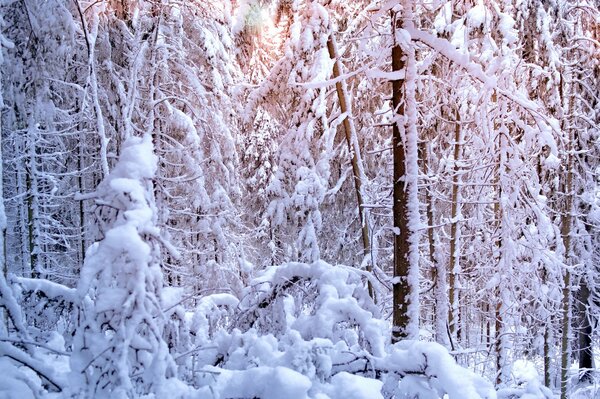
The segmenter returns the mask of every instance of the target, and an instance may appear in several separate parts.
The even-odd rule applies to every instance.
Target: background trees
[[[494,382],[500,396],[531,392],[543,397],[561,388],[563,395],[592,393],[597,318],[598,158],[598,7],[590,2],[461,2],[297,1],[181,2],[53,0],[49,2],[11,1],[2,2],[2,178],[6,213],[1,290],[2,321],[0,363],[15,384],[35,395],[68,390],[72,395],[104,393],[132,397],[171,390],[180,395],[335,396],[346,386],[366,386],[363,397],[467,395],[491,397],[491,386],[473,373]],[[544,377],[521,371],[524,364]],[[436,341],[445,347],[406,340]],[[272,393],[260,387],[273,380]],[[77,383],[67,388],[67,372]],[[466,391],[456,391],[463,375]]]

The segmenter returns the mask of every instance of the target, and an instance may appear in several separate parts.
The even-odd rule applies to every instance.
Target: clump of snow
[[[374,379],[362,377],[345,372],[340,372],[331,379],[331,386],[326,389],[328,396],[332,399],[383,399],[381,392],[383,384],[382,382]]]
[[[543,161],[544,166],[548,169],[552,170],[556,170],[560,167],[561,161],[557,156],[552,153],[550,153]]]
[[[518,31],[514,28],[516,24],[515,20],[509,14],[505,13],[499,12],[500,22],[499,20],[498,28],[502,35],[504,44],[508,46],[513,44],[517,42],[518,38]]]
[[[570,399],[597,399],[600,394],[600,388],[597,383],[594,385],[590,385],[577,388],[569,395]]]
[[[452,399],[496,399],[496,393],[491,383],[484,378],[479,376],[472,372],[457,365],[456,362],[443,346],[433,343],[414,341],[401,341],[392,347],[389,355],[378,361],[377,365],[399,373],[403,375],[408,375],[409,379],[402,379],[395,391],[406,396],[425,394],[432,398],[441,397],[446,394]]]
[[[467,25],[471,28],[477,28],[486,26],[488,23],[487,21],[490,19],[489,12],[480,0],[477,5],[471,8],[467,13]]]
[[[170,123],[173,130],[183,132],[183,139],[181,144],[188,146],[194,147],[198,146],[200,142],[200,138],[195,125],[191,117],[186,114],[178,109],[173,107],[169,106],[171,113]]]
[[[448,30],[452,20],[452,2],[448,1],[441,7],[439,12],[436,16],[433,24],[435,29],[437,33],[444,34]]]
[[[208,379],[214,380],[209,387],[199,390],[200,395],[206,397],[228,398],[257,397],[263,399],[308,399],[307,393],[311,386],[311,381],[305,376],[293,370],[283,367],[256,367],[245,370],[229,370],[213,367],[207,367],[200,372],[206,373]]]
[[[534,364],[528,360],[519,359],[514,362],[512,366],[512,377],[514,382],[514,386],[500,389],[497,394],[498,399],[509,399],[513,398],[528,399],[550,399],[554,398],[553,392],[542,384],[540,375],[538,373]]]
[[[5,399],[17,398],[22,399],[33,399],[38,397],[39,389],[20,369],[18,365],[12,362],[6,357],[0,357],[0,398]]]

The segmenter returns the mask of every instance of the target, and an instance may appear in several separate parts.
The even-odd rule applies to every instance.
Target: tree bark
[[[358,139],[354,124],[352,120],[350,99],[347,93],[347,88],[344,80],[336,81],[336,89],[341,112],[344,116],[343,124],[346,141],[351,158],[355,191],[357,202],[359,220],[361,225],[361,232],[363,247],[363,261],[366,260],[366,269],[370,274],[372,271],[372,264],[370,260],[371,254],[371,248],[368,219],[368,213],[364,207],[364,195],[362,187],[365,180],[364,172]],[[334,36],[331,35],[327,43],[328,50],[330,58],[334,60],[333,73],[333,78],[340,78],[342,71],[342,67],[339,57],[337,47]],[[368,281],[368,290],[370,297],[375,300],[375,296],[372,284]]]
[[[592,328],[589,316],[589,307],[590,291],[586,281],[581,282],[579,294],[579,307],[580,327],[578,332],[579,354],[579,364],[580,374],[579,378],[582,382],[591,380],[591,372],[593,368],[592,337]]]
[[[447,327],[448,305],[446,292],[447,286],[447,275],[446,270],[439,260],[436,254],[436,249],[438,244],[434,229],[434,224],[435,220],[433,199],[430,188],[428,186],[425,190],[426,212],[428,227],[427,232],[429,255],[429,259],[432,266],[431,279],[433,285],[434,295],[434,312],[435,337],[437,342],[445,346],[449,346],[448,332]],[[430,173],[429,153],[430,155],[429,144],[426,140],[420,143],[420,159],[422,163],[424,172],[428,177]]]
[[[496,223],[498,237],[495,246],[496,246],[498,274],[500,278],[495,289],[495,296],[496,302],[494,308],[495,332],[494,347],[495,345],[496,380],[495,382],[497,386],[501,385],[504,381],[503,369],[504,363],[504,341],[506,338],[504,334],[502,290],[502,275],[505,271],[501,270],[506,266],[503,261],[504,255],[504,231],[503,220],[504,214],[502,200],[502,181],[501,177],[504,172],[504,166],[506,161],[504,133],[499,133],[498,138],[498,161],[495,181],[496,185],[497,198],[494,204],[494,212]],[[495,91],[491,100],[497,104],[497,94]],[[498,125],[494,121],[494,132],[500,131]]]
[[[566,149],[567,155],[566,174],[564,186],[565,204],[563,213],[561,219],[561,232],[564,248],[564,262],[567,267],[564,272],[563,281],[562,317],[561,358],[561,399],[567,399],[568,375],[568,370],[570,361],[569,340],[571,300],[571,273],[568,267],[571,260],[571,241],[573,202],[573,166],[574,132],[570,127],[566,126],[566,122],[563,118],[563,130],[568,132],[567,148]],[[564,103],[563,87],[564,81],[564,77],[561,76],[560,90],[561,98]]]
[[[33,126],[33,121],[30,121],[26,139],[27,145],[27,151],[28,157],[26,161],[25,173],[26,187],[27,220],[29,263],[29,273],[32,278],[39,278],[38,269],[37,238],[37,230],[35,225],[38,221],[36,219],[36,213],[34,208],[38,205],[34,198],[37,196],[36,171],[36,155],[35,142],[37,138],[31,137]]]
[[[452,182],[451,207],[451,220],[450,243],[449,266],[448,270],[449,276],[449,313],[448,318],[450,334],[460,335],[459,314],[459,300],[458,279],[459,271],[458,258],[459,232],[457,219],[459,210],[459,175],[460,169],[458,163],[461,153],[461,143],[462,139],[461,135],[460,116],[456,110],[456,121],[454,139],[454,149],[453,154],[454,160]]]
[[[392,343],[405,338],[416,338],[418,334],[418,234],[416,227],[418,221],[418,199],[417,195],[418,155],[417,142],[414,76],[416,72],[414,50],[408,46],[408,52],[403,49],[396,35],[397,30],[408,24],[413,24],[411,3],[405,2],[401,21],[392,10],[392,30],[394,38],[394,44],[392,48],[392,72],[405,70],[405,77],[392,80],[392,102],[396,117],[393,127],[392,146],[394,171],[393,176],[394,269],[393,300],[393,318]]]
[[[544,386],[550,388],[551,378],[550,370],[551,368],[551,348],[550,341],[551,337],[552,315],[549,313],[543,323],[544,323],[543,328],[544,328],[543,335],[543,364]],[[541,155],[538,157],[537,168],[538,179],[540,183],[540,190],[539,194],[548,197],[553,196],[543,190],[545,176],[542,170],[542,164]],[[541,279],[544,286],[548,285],[548,273],[547,266],[543,265]]]

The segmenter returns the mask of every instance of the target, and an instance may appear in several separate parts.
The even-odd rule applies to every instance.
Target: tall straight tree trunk
[[[491,346],[491,324],[490,320],[491,318],[489,314],[490,312],[490,304],[485,302],[484,307],[484,314],[486,315],[485,320],[485,338],[486,336],[485,342],[487,346]]]
[[[356,131],[352,118],[352,113],[350,100],[347,91],[345,80],[341,80],[336,83],[336,89],[341,112],[344,116],[343,125],[347,144],[351,159],[359,219],[361,226],[361,232],[363,247],[363,262],[366,261],[366,268],[369,273],[372,273],[371,248],[367,210],[363,207],[364,203],[363,182],[366,180]],[[333,67],[333,78],[340,78],[342,71],[342,67],[339,56],[336,42],[333,33],[329,38],[327,45],[330,58],[335,61]],[[370,281],[368,281],[368,289],[370,297],[375,299],[373,287]]]
[[[37,196],[36,165],[36,156],[35,139],[32,135],[32,130],[36,129],[33,120],[29,120],[26,140],[27,146],[26,174],[25,178],[26,186],[26,199],[27,208],[26,215],[27,219],[29,271],[31,278],[38,278],[38,263],[37,232],[36,225],[37,221],[35,209],[37,205],[36,196]]]
[[[4,202],[4,170],[2,145],[4,140],[2,128],[2,118],[0,113],[0,268],[1,266],[0,284],[5,285],[5,279],[8,273],[6,258],[6,240],[7,220]],[[4,325],[0,327],[0,333],[6,336],[9,330],[10,325],[8,312],[5,307],[2,307],[2,317],[4,321]],[[2,96],[3,89],[2,84],[2,72],[0,69],[0,109],[3,109],[5,105]],[[2,64],[2,47],[0,44],[0,68]],[[0,12],[0,21],[3,16]],[[6,301],[8,298],[4,298]]]
[[[100,162],[102,170],[102,174],[99,180],[105,179],[109,172],[108,153],[108,139],[106,131],[103,113],[98,92],[98,88],[97,69],[95,57],[95,44],[98,37],[98,33],[100,22],[100,18],[96,7],[92,7],[91,25],[88,33],[88,29],[85,18],[81,17],[82,23],[82,27],[87,40],[91,43],[88,48],[88,66],[89,74],[88,78],[89,82],[91,100],[93,108],[98,135],[100,142]]]
[[[495,296],[496,302],[494,310],[495,322],[495,337],[494,341],[496,361],[496,385],[500,385],[502,382],[502,377],[503,355],[502,357],[503,347],[502,342],[503,338],[502,334],[503,330],[502,309],[502,301],[501,297],[502,293],[499,286],[496,289]],[[497,200],[494,206],[494,211],[496,222],[498,226],[498,233],[501,234],[502,227],[502,208],[501,203],[502,189],[499,176],[500,170],[502,166],[502,155],[500,154],[499,158],[497,188]],[[503,249],[502,244],[502,236],[500,235],[496,243],[496,249],[498,252],[498,260],[497,267],[502,268],[502,253]],[[500,144],[500,151],[502,151],[502,144]],[[502,274],[502,269],[497,272]],[[500,136],[500,143],[502,142],[501,135]]]
[[[544,367],[544,385],[550,389],[551,377],[550,373],[551,365],[551,357],[550,334],[550,327],[552,324],[552,317],[550,314],[545,322],[544,331],[543,353]],[[547,282],[547,276],[544,270],[543,282],[544,286]]]
[[[496,368],[496,385],[499,386],[503,381],[502,368],[503,370],[503,347],[502,343],[503,339],[503,328],[502,309],[502,305],[501,294],[499,289],[497,289],[496,298],[497,296],[497,303],[495,309],[495,335],[496,333],[495,342]]]
[[[459,229],[457,218],[459,214],[459,178],[460,166],[458,162],[461,155],[461,143],[462,139],[461,135],[460,116],[457,109],[455,116],[456,123],[455,127],[453,155],[454,159],[452,182],[451,205],[451,215],[450,248],[448,274],[449,272],[449,314],[448,318],[450,334],[460,336],[459,311],[459,300],[458,279],[460,271],[460,267],[458,263]]]
[[[85,188],[83,172],[85,167],[85,155],[83,147],[85,136],[80,132],[84,129],[79,124],[80,138],[79,142],[77,145],[77,166],[78,170],[77,181],[79,192],[83,194],[85,192]],[[85,217],[85,208],[83,200],[79,200],[78,208],[79,214],[79,231],[80,237],[79,242],[80,248],[79,254],[80,258],[78,264],[82,266],[85,260],[86,245],[85,236],[86,238]],[[74,275],[78,274],[79,270],[74,270]]]
[[[550,372],[551,366],[551,347],[550,340],[551,338],[550,329],[552,325],[552,315],[549,313],[543,323],[543,364],[544,386],[550,388],[551,378]],[[542,189],[544,186],[543,182],[544,176],[542,172],[542,163],[541,158],[538,158],[537,169],[538,179],[540,183],[540,190],[539,194],[549,198],[551,196]],[[548,282],[548,270],[544,264],[542,271],[541,279],[543,286],[547,286]]]
[[[579,349],[578,353],[579,367],[579,380],[582,382],[592,382],[593,362],[592,337],[593,332],[591,322],[592,315],[590,312],[591,308],[590,297],[591,296],[589,284],[594,285],[594,276],[586,270],[593,270],[595,257],[592,255],[589,260],[586,260],[583,266],[584,270],[580,278],[578,296],[578,315],[579,319],[578,338]],[[580,71],[575,74],[577,82],[571,90],[574,93],[580,93],[584,91],[581,82],[585,81],[584,74]],[[571,149],[578,152],[585,146],[578,142],[571,142]],[[586,233],[593,237],[595,227],[586,222]],[[590,161],[587,156],[584,156],[585,164],[590,165]],[[571,162],[569,171],[573,174],[574,162]],[[596,77],[596,88],[600,88],[600,80]],[[571,200],[571,209],[574,210],[573,198]],[[573,190],[573,183],[571,178],[571,193]],[[600,102],[596,100],[596,106]],[[571,138],[574,140],[574,133]],[[570,101],[574,101],[573,96]],[[590,249],[593,253],[594,248]],[[569,108],[573,109],[574,105]],[[600,120],[597,116],[596,120]],[[600,32],[600,27],[597,31]]]
[[[394,181],[393,186],[394,260],[393,315],[392,343],[405,338],[416,338],[418,334],[418,262],[419,258],[418,237],[419,212],[417,191],[418,163],[415,86],[416,72],[414,48],[410,42],[399,43],[406,39],[396,33],[401,27],[413,24],[412,10],[413,4],[408,1],[403,1],[402,20],[399,19],[397,13],[391,11],[394,42],[392,49],[392,72],[404,71],[404,78],[392,80],[392,103],[397,117],[393,125],[392,143],[393,147]]]
[[[573,220],[572,216],[574,208],[573,177],[573,171],[574,165],[573,152],[575,148],[574,143],[574,132],[563,115],[563,117],[561,125],[562,131],[567,132],[568,136],[566,144],[566,150],[567,160],[565,168],[566,174],[564,178],[563,193],[565,199],[564,206],[561,218],[561,233],[564,249],[564,263],[566,266],[563,277],[562,319],[561,356],[561,399],[567,399],[568,377],[568,370],[570,361],[569,338],[571,319],[570,315],[571,311],[571,273],[570,269],[572,245],[571,238]],[[567,116],[572,107],[570,102],[572,98],[568,100],[565,96],[566,85],[570,80],[561,73],[561,80],[559,84],[559,91],[561,102],[563,106],[563,114]]]
[[[573,156],[572,152],[574,147],[573,145],[574,135],[572,129],[569,129],[569,134],[567,146],[567,171],[564,189],[564,193],[566,197],[565,209],[561,218],[561,232],[565,253],[565,264],[568,266],[570,264],[573,199]],[[561,399],[567,399],[568,371],[570,357],[569,352],[569,339],[570,321],[571,299],[571,272],[567,266],[564,273],[563,287],[562,310],[562,331],[561,348],[562,352],[561,359]]]
[[[447,284],[446,270],[438,260],[436,253],[437,241],[434,229],[434,221],[435,223],[433,198],[429,186],[425,190],[426,212],[428,227],[427,232],[429,257],[432,267],[431,277],[434,293],[434,321],[436,342],[448,347],[449,343],[447,329],[448,304],[446,292]],[[425,175],[430,176],[429,149],[429,142],[427,140],[420,142],[420,157]]]
[[[504,124],[500,125],[494,121],[494,132],[498,132],[498,160],[495,180],[496,186],[496,201],[494,204],[494,213],[496,224],[498,237],[495,244],[497,265],[498,284],[495,289],[495,299],[496,301],[494,310],[495,322],[495,333],[494,346],[496,369],[496,386],[501,385],[507,377],[503,371],[505,362],[505,341],[503,313],[504,305],[502,297],[503,291],[503,270],[506,266],[505,257],[505,228],[503,220],[504,216],[504,212],[502,200],[503,187],[502,186],[503,182],[502,178],[504,171],[507,156],[506,151],[507,138]],[[493,93],[492,101],[498,105],[497,96],[497,92]],[[505,109],[500,112],[504,115]]]

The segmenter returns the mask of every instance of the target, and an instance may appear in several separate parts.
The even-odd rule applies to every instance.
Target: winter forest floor
[[[118,398],[227,399],[501,399],[600,399],[600,335],[600,3],[596,0],[186,0],[0,0],[0,399]]]

